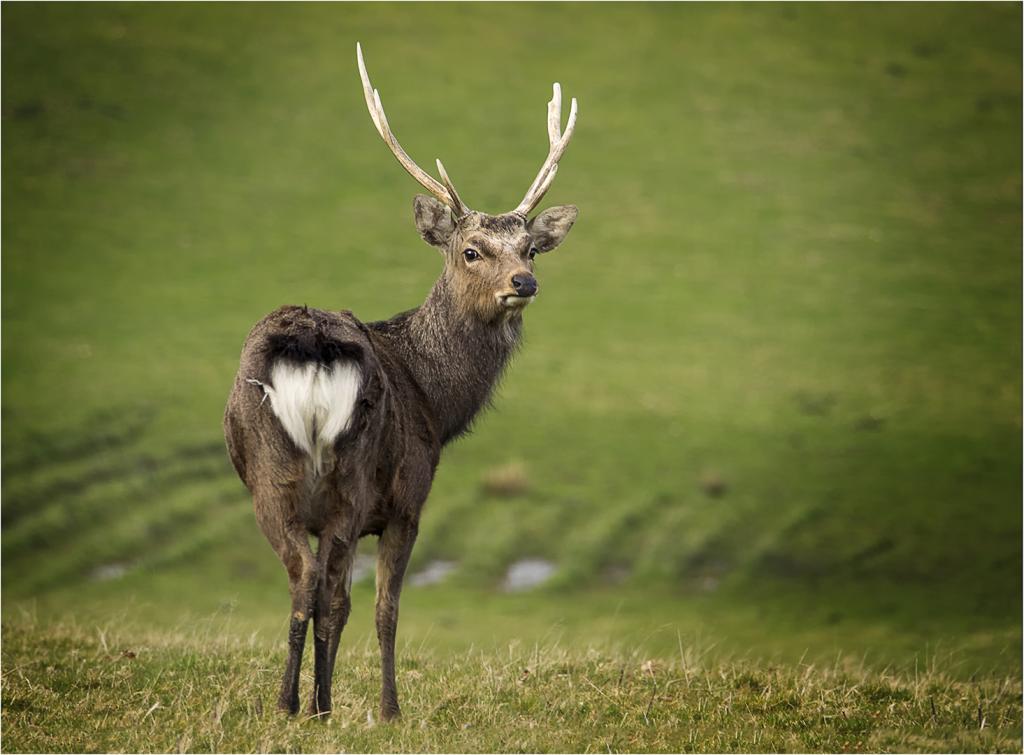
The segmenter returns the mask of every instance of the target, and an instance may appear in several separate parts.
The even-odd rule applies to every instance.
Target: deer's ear
[[[424,240],[429,244],[445,251],[455,227],[450,209],[436,199],[425,195],[417,195],[414,200],[414,216],[417,229]]]
[[[538,252],[543,253],[551,251],[561,243],[573,225],[578,215],[578,208],[572,205],[565,205],[550,208],[536,216],[529,222],[527,229],[533,240]]]

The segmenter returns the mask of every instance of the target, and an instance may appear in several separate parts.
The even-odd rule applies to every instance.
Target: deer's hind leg
[[[313,610],[318,575],[316,560],[308,541],[306,531],[298,515],[303,493],[299,485],[284,487],[273,486],[270,490],[254,492],[254,507],[259,526],[284,565],[288,575],[291,600],[291,611],[288,636],[288,657],[278,699],[278,708],[293,714],[299,710],[298,688],[300,671],[309,620]]]
[[[334,663],[341,634],[348,619],[351,603],[350,598],[351,574],[358,538],[356,529],[350,519],[344,524],[338,523],[321,533],[318,551],[318,570],[319,576],[313,612],[314,626],[314,687],[309,710],[310,715],[322,716],[330,713],[332,706],[331,698]]]

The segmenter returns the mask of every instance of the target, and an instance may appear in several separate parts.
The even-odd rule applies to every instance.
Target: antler
[[[377,90],[372,87],[366,69],[360,44],[357,41],[357,52],[358,66],[368,110],[376,130],[401,164],[417,181],[440,201],[450,208],[457,218],[464,215],[470,210],[462,202],[440,161],[436,161],[443,185],[418,166],[407,154],[398,142],[390,128]]]
[[[577,112],[577,102],[574,97],[571,101],[571,106],[565,133],[561,133],[561,91],[559,83],[554,83],[552,100],[548,102],[548,116],[547,120],[549,139],[549,153],[538,174],[528,190],[525,197],[514,212],[524,217],[536,207],[549,188],[557,172],[558,163],[572,136],[575,127]]]

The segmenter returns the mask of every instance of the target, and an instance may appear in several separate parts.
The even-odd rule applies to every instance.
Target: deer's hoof
[[[298,700],[290,701],[286,699],[279,699],[276,706],[279,711],[289,715],[294,715],[298,713],[299,707]]]
[[[320,705],[319,706],[315,700],[308,705],[306,712],[306,717],[313,719],[326,719],[331,715],[331,710],[329,706],[325,708]]]

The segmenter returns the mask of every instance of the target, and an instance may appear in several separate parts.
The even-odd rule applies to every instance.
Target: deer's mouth
[[[501,294],[496,297],[502,307],[511,309],[518,308],[524,308],[536,298],[536,294],[528,296],[521,296],[517,294]]]

